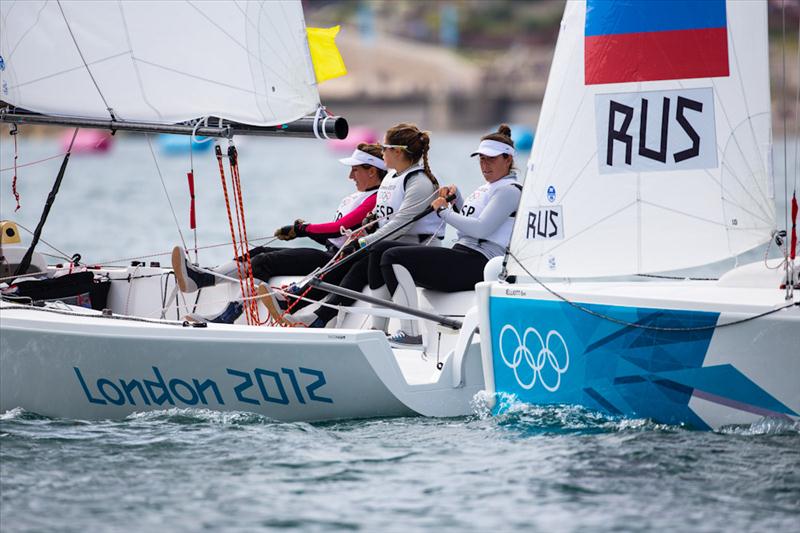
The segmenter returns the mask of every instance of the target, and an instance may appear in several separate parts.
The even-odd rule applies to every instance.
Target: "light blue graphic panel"
[[[577,404],[615,415],[650,418],[663,423],[684,424],[701,429],[709,428],[688,406],[694,389],[702,390],[724,404],[759,412],[795,414],[731,365],[702,367],[719,313],[581,304],[582,309],[561,301],[546,301],[509,297],[491,297],[490,314],[495,383],[497,392],[514,394],[522,401],[537,404]]]

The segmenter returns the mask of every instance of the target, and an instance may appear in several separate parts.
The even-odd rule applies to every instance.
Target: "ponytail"
[[[430,147],[430,137],[428,132],[420,130],[415,124],[405,123],[400,123],[386,131],[386,139],[389,144],[406,145],[405,151],[408,157],[413,163],[422,160],[424,172],[435,188],[439,188],[439,183],[432,171],[429,164],[428,155]]]
[[[506,144],[514,148],[514,142],[511,136],[511,129],[507,124],[503,123],[498,128],[496,132],[485,135],[481,137],[481,141],[486,140],[490,140]],[[503,154],[503,157],[510,160],[509,170],[516,168],[514,158],[507,154]]]
[[[422,154],[423,168],[424,172],[429,179],[431,181],[435,188],[439,189],[439,183],[432,171],[429,164],[428,154],[430,145],[430,138],[428,132],[420,132],[420,141],[423,145],[422,150]]]
[[[485,135],[480,140],[491,140],[503,143],[508,145],[514,148],[514,143],[511,137],[511,130],[509,126],[504,123],[499,126],[496,132]]]

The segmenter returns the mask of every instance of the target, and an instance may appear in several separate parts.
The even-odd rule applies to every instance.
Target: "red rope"
[[[17,189],[17,165],[18,155],[17,136],[17,132],[16,128],[10,133],[14,139],[14,173],[12,183],[12,191],[15,198],[16,204],[15,213],[21,208],[20,201],[20,196]]]
[[[309,285],[305,290],[290,303],[288,304],[287,309],[283,311],[280,318],[284,319],[287,314],[290,314],[295,306],[314,288]],[[363,235],[364,230],[360,230],[352,235],[346,242],[345,245],[353,240],[358,238]],[[334,265],[343,259],[342,251],[341,250],[335,254]],[[291,325],[294,327],[302,327],[305,325],[298,323]],[[319,276],[320,281],[325,278],[325,273]],[[285,293],[286,286],[280,287]],[[276,321],[276,325],[282,325],[280,321]]]
[[[247,234],[242,190],[238,164],[238,154],[234,145],[229,146],[229,162],[231,170],[232,182],[236,203],[237,221],[239,228],[239,242],[242,249],[242,254],[236,257],[243,257],[245,261],[246,282],[250,290],[249,295],[255,295],[256,294]],[[254,324],[260,324],[260,319],[257,299],[245,300]]]
[[[791,204],[792,225],[791,234],[790,258],[793,262],[796,256],[797,236],[797,228],[798,204],[796,197],[796,193],[793,192]]]
[[[237,242],[233,222],[233,216],[231,212],[230,203],[222,158],[222,153],[219,145],[215,145],[215,152],[218,163],[225,203],[227,211],[232,242],[234,250],[234,257],[239,257],[237,247]],[[245,295],[244,276],[242,271],[242,267],[239,261],[236,260],[241,292],[243,296]],[[248,324],[250,319],[249,314],[248,315]]]

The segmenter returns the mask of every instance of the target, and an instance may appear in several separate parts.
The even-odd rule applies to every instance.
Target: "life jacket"
[[[486,207],[496,193],[506,187],[513,187],[521,191],[523,186],[518,182],[516,174],[510,174],[492,183],[486,183],[471,193],[465,200],[461,210],[461,214],[466,217],[479,217],[482,212]],[[486,238],[477,240],[479,244],[486,241],[492,242],[503,248],[507,247],[510,240],[516,214],[514,210],[509,216],[491,235]],[[469,237],[458,231],[458,238]]]
[[[343,198],[336,210],[335,221],[339,220],[354,210],[366,200],[369,196],[377,194],[376,189],[365,191],[357,191]],[[337,237],[328,239],[329,242],[338,249],[346,242],[347,237],[344,236]]]
[[[374,211],[379,218],[379,227],[385,226],[399,210],[404,198],[406,184],[411,177],[420,174],[427,178],[421,165],[417,163],[398,175],[392,168],[383,179],[379,188],[376,206]],[[435,235],[443,239],[444,233],[444,225],[435,212],[434,211],[412,224],[406,235]],[[418,207],[418,212],[424,210],[428,205]]]

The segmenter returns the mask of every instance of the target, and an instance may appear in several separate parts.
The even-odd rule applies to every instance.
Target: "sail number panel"
[[[716,134],[714,115],[714,94],[711,88],[600,94],[595,95],[595,110],[599,173],[604,174],[627,172],[645,172],[717,168]]]

